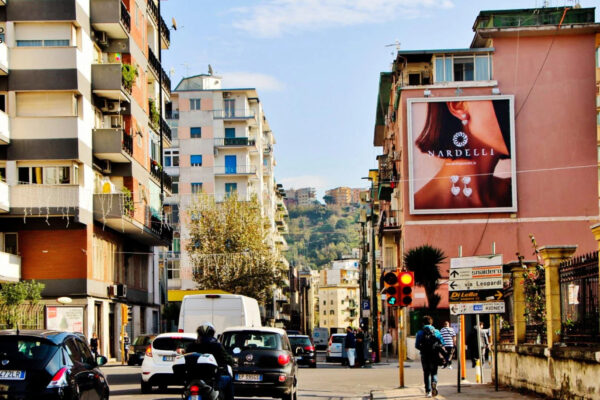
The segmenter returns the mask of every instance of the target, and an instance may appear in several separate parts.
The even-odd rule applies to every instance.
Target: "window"
[[[231,195],[232,193],[237,192],[237,183],[225,183],[225,191],[227,195]]]
[[[16,43],[17,47],[53,47],[70,46],[70,39],[63,39],[61,40],[17,40]]]
[[[173,240],[171,244],[171,251],[179,253],[180,251],[180,238],[173,238]]]
[[[193,166],[202,166],[202,155],[191,155],[190,158],[190,165]]]
[[[201,99],[199,98],[191,98],[190,101],[190,110],[200,110],[201,108]]]
[[[164,150],[164,163],[166,167],[177,166],[179,166],[179,150],[177,149],[168,149]]]
[[[191,183],[191,191],[193,194],[197,194],[202,193],[202,183]]]
[[[167,268],[167,275],[168,279],[179,279],[180,277],[180,260],[176,259],[169,259],[171,260],[166,260]]]
[[[326,305],[326,300],[324,300],[323,303],[323,305]]]
[[[334,301],[332,300],[330,300],[330,304],[333,305],[334,303]]]
[[[474,62],[473,57],[455,57],[453,65],[454,73],[454,81],[474,81]]]
[[[435,78],[436,82],[462,81],[473,81],[488,80],[492,79],[490,54],[472,56],[474,55],[463,56],[458,56],[448,55],[436,56],[435,61]]]
[[[227,99],[225,100],[224,101],[224,106],[225,116],[228,117],[235,117],[235,99]]]
[[[172,191],[173,194],[177,194],[178,192],[179,176],[172,176],[171,179],[172,179],[172,183],[171,187]]]
[[[6,180],[6,168],[4,167],[0,167],[0,182],[5,182]]]
[[[190,134],[191,138],[201,138],[201,127],[194,127],[190,128]]]
[[[225,128],[225,138],[235,138],[236,136],[235,132],[235,128]]]
[[[330,315],[334,315],[335,314],[335,310],[330,310]]]
[[[3,242],[4,243],[0,242],[0,248],[3,252],[11,254],[18,255],[18,233],[5,233],[0,236],[1,239],[3,235]]]
[[[52,166],[53,167],[18,167],[18,178],[19,184],[37,184],[58,185],[71,184],[71,179],[70,174],[71,168],[67,166],[60,166],[56,167]],[[78,169],[76,173],[74,170],[74,177],[78,178]],[[78,182],[74,179],[74,183]]]

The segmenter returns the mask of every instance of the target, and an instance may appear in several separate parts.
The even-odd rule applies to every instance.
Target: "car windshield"
[[[344,339],[344,337],[343,335],[337,336],[337,335],[332,337],[332,343],[343,343]]]
[[[133,344],[134,345],[146,345],[150,344],[151,340],[151,337],[149,336],[140,336],[136,338]]]
[[[152,342],[152,346],[154,349],[171,351],[175,351],[180,348],[184,349],[191,343],[195,341],[195,340],[191,338],[175,337],[160,337],[162,338],[157,338]]]
[[[15,360],[24,361],[31,365],[38,365],[42,368],[46,363],[44,362],[52,357],[58,348],[55,344],[40,338],[33,338],[10,336],[0,336],[0,358],[11,360]]]
[[[226,332],[223,337],[223,345],[228,350],[232,350],[237,347],[242,350],[253,349],[281,349],[279,335],[276,333],[269,332],[247,331],[242,332]]]
[[[292,346],[292,347],[297,346],[311,346],[312,344],[310,340],[307,336],[290,336],[289,339]]]

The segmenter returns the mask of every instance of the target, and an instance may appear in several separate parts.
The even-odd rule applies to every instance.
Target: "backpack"
[[[436,364],[436,365],[441,366],[445,364],[445,355],[446,351],[442,344],[440,340],[435,334],[434,329],[427,327],[423,329],[423,336],[422,336],[419,350],[421,351],[423,357],[425,357]]]

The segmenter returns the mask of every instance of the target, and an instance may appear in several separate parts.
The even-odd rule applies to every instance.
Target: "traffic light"
[[[399,288],[398,286],[399,282],[397,272],[390,271],[385,274],[383,278],[384,284],[384,288],[381,294],[385,294],[387,296],[386,300],[389,306],[397,306],[399,298],[398,299]]]
[[[129,307],[125,304],[121,304],[121,324],[124,326],[128,324],[129,318]]]
[[[409,306],[412,302],[414,282],[414,272],[403,271],[399,273],[398,280],[399,280],[398,287],[398,305],[402,307]]]

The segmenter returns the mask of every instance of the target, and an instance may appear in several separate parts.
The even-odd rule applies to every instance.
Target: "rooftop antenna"
[[[212,76],[213,74],[213,69],[211,65],[212,64],[208,64],[208,74]]]
[[[400,51],[401,45],[400,41],[399,40],[395,40],[395,43],[391,44],[385,45],[385,47],[390,47],[394,46],[396,48],[396,52]],[[394,55],[393,51],[391,54],[392,55]]]

